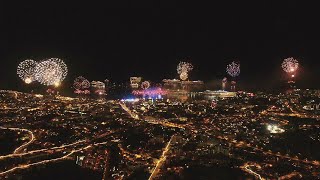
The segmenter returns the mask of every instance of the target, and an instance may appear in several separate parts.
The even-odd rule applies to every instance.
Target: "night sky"
[[[257,3],[240,1],[235,2],[208,4],[194,4],[166,3],[145,1],[140,3],[124,2],[116,4],[96,5],[52,5],[42,6],[38,5],[0,6],[0,59],[1,63],[0,80],[0,89],[13,89],[23,91],[23,84],[16,74],[16,68],[19,62],[28,58],[39,60],[48,57],[56,57],[64,59],[69,68],[69,74],[63,86],[69,88],[74,78],[81,75],[91,80],[103,80],[107,78],[115,82],[126,82],[130,76],[136,75],[144,77],[144,79],[159,82],[164,78],[178,78],[176,71],[176,66],[180,60],[190,61],[195,67],[190,76],[192,80],[203,80],[208,83],[217,84],[226,75],[225,70],[226,64],[234,60],[241,61],[241,74],[238,80],[243,89],[271,89],[284,82],[286,77],[280,66],[283,59],[292,56],[298,59],[301,65],[298,75],[298,84],[303,88],[320,88],[320,71],[319,50],[320,31],[318,27],[320,22],[320,14],[317,4],[302,4],[291,1]]]

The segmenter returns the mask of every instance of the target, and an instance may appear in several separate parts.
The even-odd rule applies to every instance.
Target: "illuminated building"
[[[92,94],[100,95],[104,95],[106,94],[105,87],[105,83],[104,83],[100,81],[92,81],[91,84],[91,88]]]
[[[84,156],[77,156],[76,160],[76,164],[80,166],[82,166],[84,158],[86,157]]]
[[[284,131],[286,130],[282,129],[276,125],[267,125],[267,129],[270,133],[274,134],[281,133],[286,132]]]
[[[220,91],[222,90],[216,91],[207,90],[202,93],[206,96],[213,96],[223,98],[227,98],[234,97],[236,96],[236,92]]]
[[[180,85],[180,83],[181,81],[177,79],[163,79],[163,81],[162,81],[164,84],[164,88],[169,89],[179,89]]]
[[[130,84],[131,88],[136,89],[140,87],[140,84],[142,80],[142,77],[130,77]]]
[[[181,81],[177,79],[164,79],[163,81],[165,89],[174,91],[177,90],[182,90],[190,92],[194,92],[201,91],[204,87],[204,82],[202,81]]]

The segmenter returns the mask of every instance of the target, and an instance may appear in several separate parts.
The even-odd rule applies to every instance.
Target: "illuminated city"
[[[109,180],[158,180],[192,179],[207,180],[260,179],[320,179],[320,110],[319,61],[311,58],[314,52],[306,47],[307,51],[299,48],[306,42],[301,39],[294,41],[274,39],[264,34],[285,31],[290,18],[286,16],[280,18],[269,31],[262,27],[272,17],[261,15],[263,22],[250,15],[260,27],[246,21],[248,17],[235,12],[228,12],[235,16],[231,18],[224,14],[214,15],[217,21],[211,22],[211,15],[202,20],[199,15],[189,15],[192,11],[158,9],[147,10],[147,14],[142,13],[145,9],[139,7],[140,14],[128,10],[120,15],[116,14],[119,10],[107,12],[95,10],[86,11],[89,15],[83,16],[83,10],[63,11],[54,9],[41,17],[42,11],[32,12],[27,8],[14,18],[31,19],[36,16],[43,28],[22,25],[25,21],[11,21],[11,17],[7,17],[9,23],[18,22],[7,34],[13,33],[17,38],[8,35],[8,48],[3,47],[1,79],[0,88],[0,180],[60,179]],[[248,23],[250,27],[228,25],[234,17],[242,23]],[[296,30],[294,36],[302,32],[305,36],[309,32]],[[17,33],[20,27],[27,33]],[[26,11],[31,13],[24,17]],[[266,36],[261,39],[255,36]],[[16,43],[16,49],[11,45]]]

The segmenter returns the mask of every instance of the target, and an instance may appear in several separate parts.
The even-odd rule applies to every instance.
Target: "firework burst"
[[[191,63],[185,62],[180,62],[177,67],[177,70],[178,74],[185,73],[187,73],[191,71],[192,69],[193,71],[193,65]]]
[[[149,81],[145,81],[141,83],[141,88],[144,89],[148,89],[150,86],[150,82]]]
[[[284,60],[281,65],[283,70],[288,73],[293,73],[298,69],[299,65],[298,60],[297,60],[292,57],[288,58],[284,59]]]
[[[26,83],[28,84],[32,83],[35,79],[35,71],[37,64],[37,62],[33,60],[29,59],[25,60],[20,63],[19,64],[17,68],[17,73],[20,78]]]
[[[48,86],[52,85],[59,86],[62,81],[64,80],[67,75],[68,71],[67,67],[63,60],[56,58],[49,58],[51,59],[47,59],[37,64],[36,69],[35,76],[36,80],[40,82],[42,84]]]
[[[188,79],[188,73],[193,70],[193,65],[191,63],[185,62],[180,62],[177,67],[177,72],[180,76],[180,79],[185,81],[186,80]]]
[[[74,81],[73,86],[76,90],[82,90],[90,88],[90,82],[85,78],[81,76],[77,77]]]
[[[180,75],[180,79],[184,81],[188,79],[188,73],[184,72],[183,71]]]
[[[240,63],[238,63],[234,61],[233,62],[227,65],[226,72],[232,77],[236,77],[240,75]]]

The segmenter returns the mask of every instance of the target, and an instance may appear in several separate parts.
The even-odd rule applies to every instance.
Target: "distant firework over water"
[[[178,74],[185,73],[183,72],[187,73],[191,71],[192,69],[193,71],[193,65],[191,63],[185,62],[180,62],[177,67],[177,70]]]
[[[26,83],[28,84],[32,83],[35,79],[35,74],[37,63],[36,61],[30,59],[26,59],[28,60],[25,60],[20,63],[19,64],[17,68],[17,73],[20,78]]]
[[[235,77],[239,76],[240,74],[240,63],[238,63],[234,61],[233,62],[227,65],[226,71],[230,76]]]
[[[284,59],[285,60],[281,63],[283,64],[281,65],[283,70],[288,73],[293,73],[298,69],[299,65],[298,60],[297,60],[292,57],[288,58]]]
[[[193,65],[191,63],[185,62],[180,62],[177,67],[177,72],[180,76],[180,79],[183,80],[187,80],[188,78],[188,73],[193,70]]]
[[[160,88],[149,88],[151,89],[139,90],[134,90],[132,93],[135,95],[142,95],[146,96],[144,95],[150,96],[165,95],[168,93],[167,91]]]
[[[184,81],[188,79],[188,73],[184,72],[180,74],[180,79]]]

